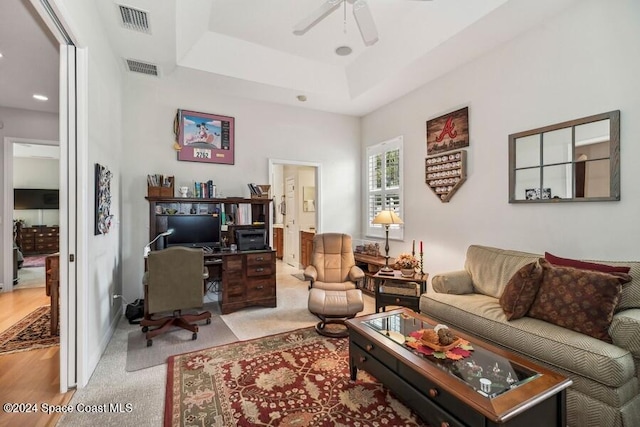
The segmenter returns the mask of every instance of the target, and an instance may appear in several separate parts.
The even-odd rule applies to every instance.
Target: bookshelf
[[[243,198],[237,197],[215,198],[152,197],[145,197],[149,203],[149,241],[153,240],[159,233],[167,230],[167,218],[172,215],[207,215],[216,214],[221,215],[222,231],[221,236],[228,246],[235,242],[235,229],[265,229],[267,245],[271,245],[269,233],[271,216],[270,206],[273,199],[259,198]]]

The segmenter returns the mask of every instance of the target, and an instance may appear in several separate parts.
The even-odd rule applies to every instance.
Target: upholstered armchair
[[[154,337],[169,330],[173,325],[191,331],[193,340],[197,339],[198,325],[194,323],[205,319],[207,324],[211,324],[211,313],[207,311],[196,313],[182,313],[183,310],[203,307],[204,287],[204,281],[208,276],[204,263],[203,250],[199,249],[176,246],[162,250],[150,252],[147,261],[147,271],[144,277],[145,296],[144,300],[145,308],[144,318],[141,322],[142,331],[146,333],[147,346],[151,346]]]
[[[313,251],[310,265],[305,268],[304,273],[305,278],[310,281],[308,305],[309,311],[320,318],[320,322],[316,326],[317,332],[323,335],[334,337],[345,337],[348,333],[345,327],[331,328],[325,328],[327,324],[337,324],[344,325],[344,320],[353,317],[364,308],[362,293],[356,286],[356,282],[364,277],[364,272],[355,265],[351,235],[336,233],[316,234],[313,243]]]

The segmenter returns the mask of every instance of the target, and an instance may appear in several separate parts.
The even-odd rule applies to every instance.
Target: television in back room
[[[14,188],[14,209],[59,209],[59,189],[26,189]]]
[[[219,215],[169,215],[167,218],[167,229],[173,229],[173,233],[165,238],[165,247],[174,246],[201,247],[209,246],[207,247],[216,248],[220,247],[221,235],[221,223]]]

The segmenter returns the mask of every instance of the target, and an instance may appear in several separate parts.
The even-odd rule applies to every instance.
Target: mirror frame
[[[539,128],[521,132],[509,135],[509,203],[552,203],[571,202],[616,201],[620,201],[620,110],[614,110],[609,112],[564,122]],[[529,136],[541,134],[561,129],[569,128],[572,129],[572,135],[575,135],[574,128],[577,126],[609,119],[609,132],[610,150],[609,154],[610,174],[610,186],[609,197],[579,197],[551,199],[538,199],[530,200],[516,199],[515,191],[516,185],[515,179],[516,169],[516,143],[517,139]],[[571,158],[572,169],[572,181],[575,189],[575,168],[576,160]],[[575,149],[575,138],[571,140],[572,149]],[[541,163],[540,168],[544,167]]]

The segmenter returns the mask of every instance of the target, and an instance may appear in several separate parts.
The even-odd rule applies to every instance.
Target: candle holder
[[[420,274],[422,275],[424,274],[423,267],[423,251],[420,251]]]

